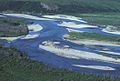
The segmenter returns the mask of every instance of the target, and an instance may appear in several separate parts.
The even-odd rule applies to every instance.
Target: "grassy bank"
[[[13,37],[22,35],[26,35],[28,32],[27,24],[31,24],[31,22],[21,19],[8,18],[4,17],[6,18],[3,17],[1,18],[0,19],[0,37]]]
[[[104,27],[106,27],[110,25],[116,27],[117,31],[119,31],[120,29],[120,13],[90,13],[78,14],[80,13],[76,14],[72,14],[72,13],[69,15],[73,15],[78,16],[84,18],[82,19],[88,22],[88,23],[93,24]],[[88,39],[101,41],[105,41],[116,42],[120,43],[120,37],[111,36],[98,34],[96,33],[82,33],[74,32],[70,32],[69,34],[71,39]]]
[[[88,39],[93,40],[104,41],[115,42],[120,43],[120,37],[116,36],[118,37],[114,36],[102,35],[101,34],[93,33],[86,33],[88,32],[82,33],[75,32],[71,32],[69,33],[70,37],[68,37],[75,40],[84,39]]]
[[[13,48],[6,47],[0,46],[0,66],[1,64],[0,69],[0,80],[3,81],[119,81],[120,79],[120,78],[108,76],[106,74],[106,76],[90,74],[85,73],[81,73],[73,72],[62,69],[58,69],[52,68],[37,62],[29,60],[26,56],[20,53],[20,52]]]
[[[83,18],[83,20],[87,21],[88,23],[97,25],[102,27],[106,27],[113,31],[120,31],[120,13],[86,13],[82,14],[78,13],[76,14],[72,13],[68,13],[68,14],[77,16]]]
[[[71,16],[72,15],[78,16],[83,18],[83,20],[88,21],[88,23],[99,25],[101,26],[102,25],[107,25],[120,26],[120,22],[119,24],[120,20],[120,13],[82,13],[84,14],[79,13],[75,14],[74,13],[72,14],[71,12]]]

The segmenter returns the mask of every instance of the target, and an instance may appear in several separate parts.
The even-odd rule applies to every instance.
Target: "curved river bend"
[[[85,72],[102,73],[108,74],[119,75],[120,73],[120,62],[117,63],[113,62],[108,62],[99,60],[95,60],[82,58],[76,58],[68,57],[70,58],[60,55],[54,53],[56,52],[52,52],[48,50],[43,49],[39,47],[42,43],[43,41],[47,41],[47,40],[55,42],[60,42],[60,44],[58,46],[62,47],[66,45],[71,47],[69,48],[71,49],[81,51],[89,53],[92,53],[100,55],[101,54],[100,50],[93,46],[94,47],[83,47],[83,46],[63,39],[63,35],[67,33],[68,33],[68,29],[68,27],[61,26],[58,24],[61,24],[63,22],[70,22],[80,24],[84,24],[89,26],[90,25],[86,22],[83,22],[82,19],[72,20],[74,19],[62,18],[52,18],[44,16],[42,17],[43,16],[37,18],[42,18],[47,19],[49,20],[39,20],[28,18],[24,18],[27,20],[34,22],[34,24],[39,24],[43,29],[39,31],[31,32],[30,35],[37,35],[37,37],[33,39],[28,39],[20,38],[11,42],[11,45],[18,49],[19,50],[26,53],[29,57],[30,59],[40,61],[38,62],[42,62],[51,66],[62,68],[64,68],[76,71]],[[119,34],[114,34],[103,32],[101,28],[99,27],[94,27],[96,28],[90,27],[86,27],[84,28],[69,28],[70,29],[71,29],[84,32],[95,32],[100,34],[109,35],[120,36]],[[115,46],[103,45],[97,45],[101,48],[106,48],[110,49],[111,54],[107,54],[109,55],[120,56],[120,47],[119,45]],[[20,17],[18,18],[22,18],[24,17]],[[90,56],[88,57],[92,57],[94,56]],[[100,68],[102,68],[101,69],[97,69]],[[9,16],[8,14],[7,16]],[[92,26],[91,24],[90,26]],[[116,50],[113,50],[114,49]],[[103,68],[103,71],[102,69]]]

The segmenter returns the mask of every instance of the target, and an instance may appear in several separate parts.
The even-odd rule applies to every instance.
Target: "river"
[[[75,43],[68,41],[63,39],[63,35],[67,33],[68,33],[67,27],[64,27],[57,24],[61,24],[63,22],[73,22],[79,24],[91,25],[85,22],[79,21],[77,20],[83,20],[81,19],[75,20],[58,18],[49,18],[41,16],[39,16],[39,18],[43,18],[52,19],[50,20],[38,20],[29,18],[25,18],[24,19],[34,22],[34,24],[38,24],[44,28],[40,31],[34,32],[31,34],[38,34],[39,36],[33,39],[22,39],[20,38],[11,42],[11,46],[15,47],[16,48],[22,52],[26,53],[31,60],[35,60],[39,62],[43,62],[45,64],[52,66],[52,67],[63,68],[75,71],[84,72],[97,73],[102,74],[106,74],[119,75],[120,73],[120,63],[104,62],[106,61],[95,60],[80,58],[79,59],[73,58],[69,58],[59,55],[56,54],[47,50],[40,48],[39,49],[39,45],[41,45],[43,41],[47,41],[47,40],[55,42],[60,42],[59,46],[63,46],[66,45],[70,46],[70,49],[80,50],[81,51],[98,54],[98,55],[102,53],[98,51],[101,50],[96,48],[98,47],[84,47]],[[87,32],[93,32],[101,34],[106,35],[120,36],[119,34],[113,34],[104,32],[100,27],[94,27],[96,28],[91,27],[87,27],[85,28],[69,28],[75,30]],[[118,56],[120,56],[120,48],[119,44],[118,46],[100,45],[98,45],[99,47],[106,48],[110,49],[110,52],[113,52],[111,55]],[[106,67],[107,68],[115,68],[112,70],[107,70],[97,69],[97,67],[100,68]],[[113,54],[114,53],[117,53],[117,55]],[[18,17],[21,18],[22,18],[24,17]],[[94,67],[95,65],[96,67],[96,68]],[[94,56],[89,56],[92,57]],[[109,55],[111,54],[107,54]]]

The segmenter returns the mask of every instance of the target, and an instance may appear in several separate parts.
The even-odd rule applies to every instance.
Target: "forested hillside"
[[[77,12],[75,13],[84,12],[82,13],[88,12],[86,13],[95,12],[120,12],[120,0],[68,0],[70,1],[66,0],[0,0],[0,11],[10,11],[25,12],[31,12],[46,13],[70,13],[73,12],[71,13],[75,12],[73,13]]]

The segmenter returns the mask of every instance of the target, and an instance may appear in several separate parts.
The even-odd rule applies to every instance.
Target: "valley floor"
[[[11,44],[19,50],[26,53],[26,55],[16,50],[17,49],[1,46],[0,47],[0,61],[1,59],[0,66],[0,73],[0,80],[5,81],[14,81],[18,80],[23,81],[72,81],[103,81],[119,81],[120,79],[120,78],[112,76],[111,74],[115,75],[119,74],[120,55],[119,48],[119,36],[110,36],[102,35],[94,33],[84,33],[79,30],[76,31],[78,32],[71,32],[69,33],[70,37],[70,40],[62,37],[66,33],[72,28],[75,30],[77,30],[73,28],[89,28],[93,29],[95,28],[99,29],[98,26],[92,25],[89,24],[80,18],[78,17],[63,15],[54,15],[52,16],[46,15],[41,18],[36,16],[21,14],[5,14],[5,16],[11,16],[28,19],[34,22],[34,24],[30,25],[27,26],[28,30],[29,30],[28,35],[17,38],[4,38],[4,37],[1,39],[7,39],[11,41]],[[87,73],[69,71],[64,69],[58,69],[46,66],[47,64],[51,66],[55,66],[63,68],[65,68],[76,71],[76,70],[81,71],[81,70],[86,71],[91,73]],[[90,72],[101,73],[105,73],[108,75],[102,75],[94,74]],[[39,62],[33,61],[29,59],[40,61]],[[111,35],[113,34],[109,33],[107,34]],[[94,38],[94,40],[92,39],[90,38]],[[66,22],[69,21],[70,23]],[[42,64],[45,63],[46,65]]]

